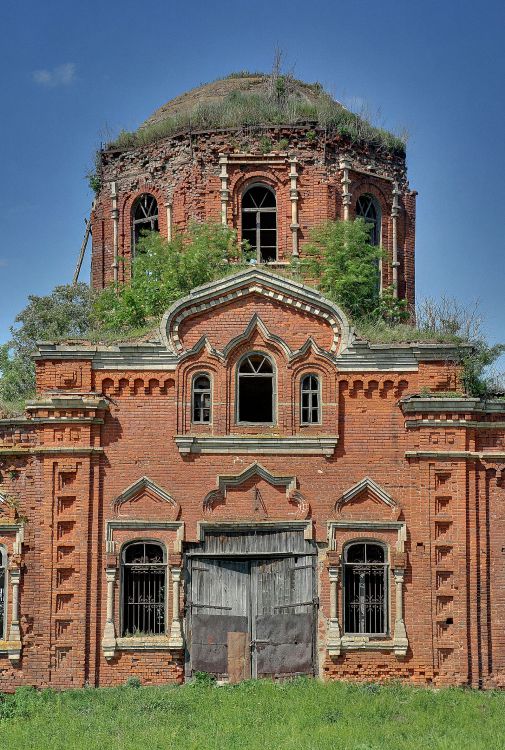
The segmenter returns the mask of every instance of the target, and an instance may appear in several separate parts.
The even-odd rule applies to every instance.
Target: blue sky
[[[419,191],[417,222],[417,296],[447,294],[470,304],[479,298],[490,341],[505,340],[505,139],[503,135],[505,115],[505,5],[499,2],[458,0],[379,0],[320,0],[316,3],[298,0],[175,3],[170,0],[89,2],[49,0],[7,2],[2,9],[0,155],[0,203],[3,215],[0,243],[0,342],[5,341],[15,315],[25,304],[28,293],[45,294],[57,283],[70,283],[92,198],[84,177],[102,140],[124,128],[133,129],[157,107],[184,90],[239,69],[269,70],[276,45],[281,48],[298,78],[320,82],[343,103],[364,104],[373,113],[380,111],[385,127],[409,130],[408,158],[410,185]],[[82,277],[88,280],[89,256]]]

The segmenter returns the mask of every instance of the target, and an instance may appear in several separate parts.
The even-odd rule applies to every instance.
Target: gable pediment
[[[226,519],[237,519],[259,520],[289,518],[298,519],[307,518],[310,512],[310,505],[304,496],[297,487],[297,477],[290,475],[279,475],[273,474],[256,461],[240,473],[235,475],[218,475],[216,488],[207,493],[203,501],[203,511],[207,517],[211,516]]]
[[[124,490],[120,495],[113,500],[112,505],[115,515],[138,518],[143,517],[164,516],[162,518],[175,519],[179,516],[180,506],[169,493],[148,477],[143,476]]]
[[[398,518],[401,511],[400,505],[393,499],[389,493],[385,490],[376,482],[369,477],[365,477],[357,483],[344,492],[335,504],[335,510],[338,514],[365,520],[369,518]]]
[[[260,321],[273,337],[286,332],[291,341],[284,336],[285,344],[292,352],[300,349],[311,334],[319,346],[334,355],[347,347],[351,334],[348,322],[343,312],[332,302],[315,290],[293,281],[256,267],[246,270],[194,289],[187,297],[176,302],[166,313],[161,324],[161,337],[168,350],[180,356],[197,345],[205,335],[208,339],[208,347],[212,350],[223,351],[235,339],[244,333],[243,312],[257,326]]]

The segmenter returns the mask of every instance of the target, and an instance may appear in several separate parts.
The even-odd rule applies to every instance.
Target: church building
[[[339,307],[316,290],[277,273],[295,257],[302,257],[310,229],[327,220],[366,218],[373,243],[385,248],[379,284],[414,306],[415,193],[408,185],[404,153],[379,143],[359,141],[318,122],[175,131],[157,139],[111,147],[100,152],[100,188],[92,214],[92,286],[128,282],[129,263],[143,228],[170,238],[194,221],[222,221],[252,246],[257,260],[248,268],[197,288],[166,310],[157,334],[148,340],[105,345],[40,342],[36,356],[37,394],[21,417],[0,420],[0,691],[26,685],[61,688],[120,685],[134,675],[144,684],[180,683],[203,671],[223,680],[310,675],[324,679],[399,680],[438,685],[505,686],[505,401],[465,397],[460,390],[460,350],[449,344],[372,344],[361,338]],[[228,78],[189,92],[161,107],[143,127],[152,129],[189,108],[262,87],[262,77]],[[298,96],[310,102],[317,89],[298,82]]]

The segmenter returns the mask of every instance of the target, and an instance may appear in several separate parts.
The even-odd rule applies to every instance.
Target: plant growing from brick
[[[299,266],[303,277],[317,281],[318,288],[331,299],[335,300],[355,319],[375,313],[379,303],[379,261],[383,256],[383,250],[370,244],[370,228],[362,218],[354,221],[329,221],[315,228],[311,233],[309,242],[305,248],[306,258]]]
[[[170,242],[154,232],[146,233],[139,242],[136,256],[132,264],[132,281],[118,289],[111,285],[97,297],[94,304],[94,324],[105,330],[118,332],[145,325],[149,320],[158,319],[174,301],[186,295],[193,288],[237,270],[237,265],[230,266],[230,260],[235,260],[241,256],[236,234],[233,230],[216,223],[193,223],[185,234],[177,234]]]

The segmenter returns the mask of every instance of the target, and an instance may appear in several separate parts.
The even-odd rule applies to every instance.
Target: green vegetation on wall
[[[138,242],[136,256],[132,265],[131,281],[117,289],[111,285],[95,298],[93,327],[99,331],[119,334],[148,325],[154,327],[168,307],[176,300],[186,295],[195,287],[238,270],[237,262],[241,253],[235,231],[216,223],[192,223],[185,234],[178,234],[169,242],[156,233],[149,232]]]
[[[236,272],[253,261],[247,248],[241,248],[235,231],[216,223],[193,223],[185,234],[177,234],[170,243],[157,233],[147,233],[140,239],[131,268],[131,281],[116,287],[112,285],[100,293],[94,295],[86,284],[58,286],[47,296],[29,296],[29,305],[16,317],[11,340],[0,348],[0,412],[7,414],[19,412],[25,399],[35,394],[34,364],[31,356],[38,340],[58,341],[79,338],[94,342],[131,341],[155,332],[161,316],[172,303],[200,285]],[[404,301],[396,299],[390,287],[379,292],[378,264],[388,262],[382,249],[370,245],[369,228],[361,218],[351,222],[328,222],[313,230],[303,256],[288,269],[275,271],[317,287],[346,311],[360,335],[371,342],[392,343],[429,342],[433,343],[472,344],[472,349],[462,348],[463,383],[467,394],[485,398],[499,387],[496,377],[490,373],[490,367],[505,348],[500,345],[490,346],[483,337],[477,312],[457,304],[452,300],[425,300],[416,310],[417,322],[414,326]]]
[[[405,139],[370,123],[367,118],[350,111],[325,92],[320,84],[307,84],[295,80],[291,75],[274,72],[270,74],[249,74],[245,72],[228,76],[234,78],[263,77],[266,85],[262,88],[252,91],[235,90],[214,101],[196,102],[192,108],[164,118],[158,122],[145,125],[133,132],[123,130],[116,139],[108,144],[109,149],[127,150],[140,147],[175,134],[191,130],[205,130],[262,126],[296,125],[310,122],[312,126],[324,128],[327,133],[335,132],[352,142],[367,144],[377,149],[401,155],[405,154]],[[310,97],[300,96],[300,87],[310,91]],[[315,136],[315,130],[310,130],[311,138]]]

